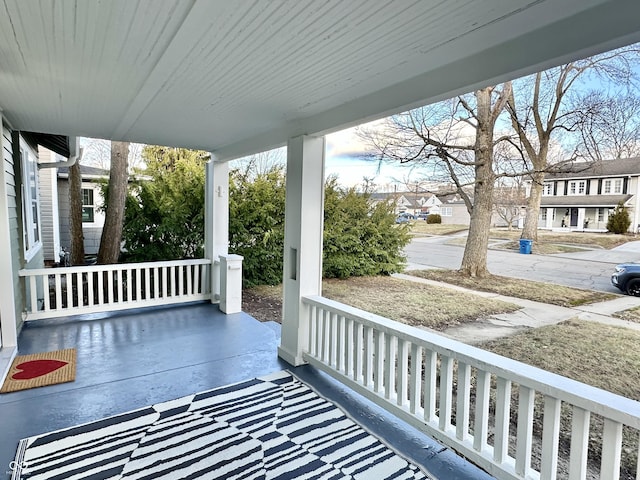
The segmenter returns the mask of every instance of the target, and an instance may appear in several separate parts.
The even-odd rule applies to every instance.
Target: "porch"
[[[221,313],[216,305],[200,302],[143,309],[107,314],[86,314],[64,319],[45,319],[26,323],[19,337],[20,354],[76,347],[78,357],[76,378],[74,382],[0,395],[0,417],[4,420],[0,435],[0,478],[8,478],[9,463],[13,460],[18,439],[99,419],[160,402],[267,374],[284,369],[289,369],[324,396],[340,406],[360,423],[404,455],[422,465],[437,477],[451,479],[491,478],[476,467],[408,425],[397,419],[309,365],[295,368],[278,358],[279,328],[277,324],[261,323],[243,313],[228,315]]]

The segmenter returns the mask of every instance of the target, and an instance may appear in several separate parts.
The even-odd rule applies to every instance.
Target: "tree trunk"
[[[71,265],[83,265],[85,261],[83,228],[82,227],[82,207],[83,203],[81,185],[82,181],[79,163],[76,163],[69,168],[69,196],[70,208],[69,219],[71,243],[70,247],[71,251],[70,260]]]
[[[536,172],[532,175],[532,182],[530,194],[527,203],[525,220],[521,238],[533,240],[535,246],[538,238],[538,222],[543,186],[545,175],[544,171]]]
[[[493,169],[493,134],[495,121],[493,117],[491,97],[492,88],[486,88],[476,92],[477,106],[477,123],[474,149],[475,157],[475,180],[473,206],[471,213],[470,226],[460,271],[464,274],[473,277],[484,277],[488,275],[487,262],[487,254],[490,225],[493,208],[493,198],[494,186],[496,178]]]
[[[97,260],[97,264],[110,264],[117,263],[119,258],[121,241],[128,180],[128,162],[129,142],[111,142],[111,161],[109,182],[108,186],[105,219]]]

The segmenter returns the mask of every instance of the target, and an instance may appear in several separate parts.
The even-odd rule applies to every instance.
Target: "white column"
[[[220,272],[220,298],[219,309],[226,314],[240,313],[242,309],[242,266],[243,256],[231,254],[229,255],[220,255],[220,262],[219,266]]]
[[[206,165],[205,200],[205,258],[212,260],[211,280],[212,304],[220,300],[220,256],[227,255],[229,242],[228,236],[229,204],[229,170],[227,162],[216,161],[212,153],[212,159]]]
[[[546,211],[546,228],[551,229],[553,228],[553,218],[554,208],[547,208]]]
[[[303,306],[301,300],[304,295],[321,295],[322,263],[322,246],[324,199],[324,160],[325,144],[324,137],[299,136],[289,140],[287,154],[285,229],[283,284],[283,304],[282,335],[279,356],[292,365],[303,364],[302,353],[307,348],[309,327],[308,320],[308,309]]]

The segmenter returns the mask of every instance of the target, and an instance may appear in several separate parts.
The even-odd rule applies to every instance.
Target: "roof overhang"
[[[582,207],[591,208],[595,207],[602,208],[612,208],[618,205],[619,201],[625,204],[634,196],[629,194],[622,195],[588,195],[582,196],[574,195],[541,197],[541,207],[564,207],[571,208]]]
[[[0,17],[0,105],[8,121],[19,130],[205,149],[225,160],[282,145],[287,139],[302,134],[324,134],[422,104],[433,102],[579,58],[640,41],[638,0],[476,0],[407,2],[403,0],[264,1],[242,0],[137,0],[33,2],[5,0]]]

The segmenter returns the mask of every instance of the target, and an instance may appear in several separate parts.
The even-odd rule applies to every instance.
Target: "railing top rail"
[[[438,353],[458,360],[472,366],[533,389],[542,394],[550,396],[640,430],[640,402],[546,371],[440,335],[414,327],[319,296],[307,296],[302,299],[304,303],[329,310],[337,314],[352,318],[358,322],[415,344],[423,346]]]
[[[213,263],[210,259],[195,259],[179,260],[135,263],[125,263],[102,265],[88,265],[68,267],[45,268],[37,269],[23,269],[19,271],[19,276],[33,276],[46,275],[85,272],[99,272],[123,270],[135,268],[148,268],[195,265],[204,265]]]

